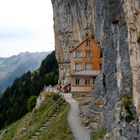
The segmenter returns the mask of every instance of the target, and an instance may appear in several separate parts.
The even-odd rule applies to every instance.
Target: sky
[[[50,51],[54,50],[54,42],[53,21],[53,12],[51,2],[51,0],[0,0],[0,57],[8,57],[10,56],[19,54],[21,52],[27,52],[25,51],[33,52]]]

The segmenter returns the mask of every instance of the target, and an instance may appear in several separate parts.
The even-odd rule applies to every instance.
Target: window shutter
[[[83,56],[83,52],[81,51],[80,57],[82,58]]]
[[[80,66],[80,70],[84,69],[83,68],[83,63],[81,63]]]
[[[73,55],[74,59],[76,56],[76,52],[74,50]]]
[[[84,55],[84,59],[86,56],[86,52],[84,50],[84,54],[83,52]]]
[[[73,70],[75,70],[75,63],[73,63]]]
[[[85,71],[85,63],[83,63],[83,68]]]

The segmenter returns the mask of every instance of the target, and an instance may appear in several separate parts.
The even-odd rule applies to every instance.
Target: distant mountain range
[[[50,52],[38,52],[32,53],[26,52],[24,53],[20,53],[19,55],[15,55],[7,58],[4,58],[0,57],[0,93],[4,92],[5,89],[11,85],[16,78],[21,76],[24,72],[25,73],[30,70],[31,71],[32,71],[38,68],[40,65],[42,61],[49,53]]]

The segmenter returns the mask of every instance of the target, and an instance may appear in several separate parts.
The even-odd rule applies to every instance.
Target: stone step
[[[41,125],[46,126],[47,126],[51,123],[46,122]]]
[[[51,117],[57,117],[59,115],[57,114],[56,114]]]
[[[51,123],[52,123],[53,119],[52,117],[46,122]]]
[[[45,123],[47,124],[51,124],[52,123],[52,119],[50,120],[49,120]]]
[[[52,116],[60,114],[59,113],[59,112],[55,112]]]
[[[55,117],[59,114],[55,114],[53,115],[51,116],[54,117]]]
[[[53,113],[55,114],[59,114],[60,110],[59,110],[55,112]]]
[[[60,107],[59,109],[59,113],[60,111],[63,107]]]
[[[34,135],[30,138],[33,139],[35,139],[33,140],[37,139],[37,136]]]
[[[47,129],[47,127],[45,126],[43,126],[39,129]]]
[[[37,130],[40,132],[44,131],[44,128],[41,127],[41,128]]]
[[[51,117],[50,123],[51,121],[51,123],[55,120],[53,119],[57,117]]]
[[[45,122],[47,123],[43,123],[46,125],[49,125],[53,122]],[[43,125],[43,124],[42,123],[42,125]]]
[[[35,132],[34,135],[36,136],[40,135],[40,132]]]
[[[50,125],[48,124],[42,124],[42,126],[47,127]]]
[[[61,108],[62,110],[63,106],[62,104],[59,108],[59,110],[58,108],[50,118],[50,119],[41,125],[43,126],[39,128],[33,135],[29,140],[37,140],[39,135],[41,134],[42,131],[43,133],[44,129],[47,129],[48,127],[54,120],[58,115],[60,111]]]
[[[52,116],[51,118],[53,122],[54,120],[56,117],[57,116]]]
[[[59,112],[55,112],[55,113],[51,115],[53,116],[55,114],[59,114]]]

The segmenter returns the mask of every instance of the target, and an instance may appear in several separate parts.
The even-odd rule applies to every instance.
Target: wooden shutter
[[[74,50],[73,55],[74,59],[76,56],[76,52]]]
[[[86,51],[84,51],[83,53],[84,59],[86,56]]]
[[[83,52],[81,50],[80,54],[81,52],[80,56],[82,59],[83,55]]]
[[[73,70],[75,70],[75,63],[73,63]]]

